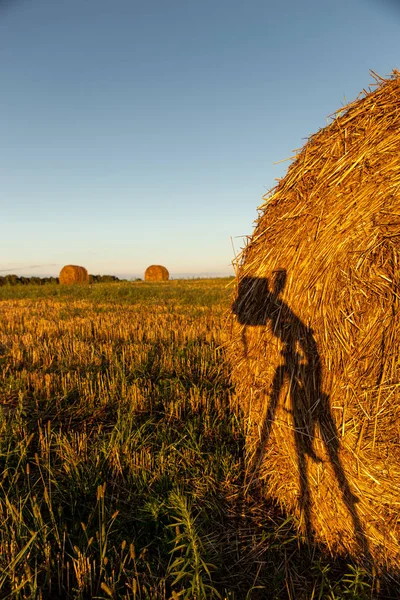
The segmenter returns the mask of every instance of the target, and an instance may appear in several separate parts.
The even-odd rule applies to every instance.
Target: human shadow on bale
[[[322,369],[320,357],[312,329],[304,324],[301,320],[280,297],[286,283],[287,275],[285,269],[274,272],[273,286],[271,291],[268,278],[245,277],[239,282],[237,298],[232,307],[240,324],[247,326],[269,326],[272,332],[282,343],[282,363],[276,369],[272,381],[269,404],[265,419],[260,428],[260,440],[256,451],[252,470],[253,478],[258,478],[275,417],[281,392],[286,382],[289,386],[290,407],[293,423],[294,439],[298,463],[301,512],[304,518],[307,539],[312,540],[310,487],[307,469],[307,456],[316,462],[323,462],[313,449],[313,443],[318,430],[325,447],[342,495],[343,501],[351,517],[358,546],[363,555],[370,560],[369,545],[357,512],[358,497],[352,493],[339,456],[339,437],[330,406],[329,396],[322,392]],[[243,335],[244,352],[247,357],[248,352],[245,329]]]

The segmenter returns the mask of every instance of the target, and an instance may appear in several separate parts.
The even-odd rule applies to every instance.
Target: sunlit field
[[[224,346],[230,335],[229,314],[232,279],[177,281],[149,284],[141,282],[62,287],[55,284],[0,288],[0,598],[243,599],[328,599],[391,597],[375,574],[365,572],[349,559],[332,560],[323,548],[306,545],[296,534],[295,523],[245,484],[243,421],[224,357]]]

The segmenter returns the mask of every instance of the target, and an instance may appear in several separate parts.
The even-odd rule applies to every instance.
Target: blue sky
[[[0,205],[2,221],[0,241],[0,271],[22,274],[57,274],[64,264],[81,264],[91,272],[141,277],[148,264],[165,264],[173,276],[232,274],[231,260],[243,244],[243,236],[251,234],[261,198],[285,172],[289,163],[279,163],[304,144],[307,137],[328,123],[325,118],[372,83],[370,68],[383,76],[400,67],[400,11],[391,0],[201,0],[67,0],[0,0]]]

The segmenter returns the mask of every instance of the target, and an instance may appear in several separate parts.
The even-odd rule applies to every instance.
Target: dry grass
[[[400,276],[400,79],[396,71],[390,79],[376,78],[375,89],[339,111],[328,126],[311,137],[276,187],[265,197],[253,236],[240,258],[233,341],[229,349],[238,396],[247,415],[247,430],[249,482],[260,481],[265,493],[277,499],[284,508],[299,518],[299,528],[309,537],[326,543],[332,553],[350,552],[366,562],[383,566],[400,564],[400,361],[399,357],[400,337],[399,286]]]
[[[104,301],[72,298],[58,299],[51,298],[10,300],[0,302],[0,438],[1,444],[0,467],[0,596],[22,598],[75,597],[168,598],[164,583],[175,579],[181,554],[174,540],[175,524],[184,519],[179,536],[193,546],[193,556],[198,557],[199,537],[191,520],[191,498],[197,496],[205,501],[216,483],[212,465],[220,452],[210,461],[215,422],[224,423],[225,438],[229,440],[235,421],[228,415],[229,391],[220,385],[227,377],[216,346],[227,339],[220,320],[225,308],[176,306],[174,296],[168,306],[163,298],[120,304],[107,295],[115,292],[116,285],[105,288]],[[171,590],[190,586],[192,557],[188,553],[184,576]],[[195,587],[201,589],[209,579],[201,561],[195,572]],[[187,472],[192,460],[199,465],[205,478],[200,478],[196,468]],[[191,442],[196,422],[201,429],[200,438]],[[226,474],[237,471],[233,460]],[[161,528],[162,536],[156,536],[154,528]],[[119,288],[131,293],[132,285]],[[160,551],[164,555],[160,565],[157,560]],[[140,298],[144,288],[136,287]],[[174,571],[168,575],[169,562]]]
[[[3,287],[0,296],[0,597],[19,599],[104,598],[167,600],[174,598],[240,600],[286,599],[305,600],[315,598],[371,600],[381,581],[350,561],[332,561],[323,548],[308,547],[296,533],[293,520],[243,487],[243,427],[233,408],[234,398],[223,348],[229,338],[224,319],[231,295],[226,281],[177,281],[148,285],[127,283],[91,286]]]
[[[59,281],[61,285],[67,285],[76,284],[89,283],[89,276],[87,271],[84,267],[75,265],[66,265],[61,269],[59,276]]]
[[[167,281],[169,278],[169,273],[165,266],[159,265],[151,265],[146,269],[145,274],[145,281],[151,282],[158,281]]]

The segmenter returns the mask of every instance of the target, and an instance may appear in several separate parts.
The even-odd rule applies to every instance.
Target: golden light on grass
[[[236,402],[224,349],[231,335],[225,326],[230,293],[226,280],[171,281],[167,290],[163,285],[135,286],[123,281],[119,286],[99,286],[82,295],[78,286],[67,286],[57,294],[51,286],[2,289],[0,307],[0,427],[2,435],[0,571],[1,591],[14,598],[93,597],[100,594],[129,599],[139,589],[142,597],[163,600],[172,596],[196,598],[249,597],[255,589],[276,591],[276,597],[307,598],[325,597],[327,588],[337,597],[378,597],[374,590],[396,589],[383,597],[397,597],[398,581],[396,569],[376,575],[358,566],[355,560],[333,561],[317,546],[310,552],[296,535],[293,520],[259,495],[248,494],[243,487],[243,420],[233,412]],[[153,537],[156,523],[160,534]]]
[[[236,314],[233,339],[229,350],[238,396],[247,417],[248,485],[256,481],[289,512],[297,516],[300,530],[308,537],[321,541],[334,553],[348,552],[381,565],[398,565],[400,561],[399,499],[400,495],[400,312],[400,76],[396,71],[389,80],[375,76],[376,88],[337,112],[329,125],[312,136],[297,155],[286,175],[264,199],[255,231],[238,261],[238,285],[233,310]]]
[[[169,278],[169,273],[165,266],[159,265],[151,265],[146,269],[145,274],[145,281],[153,282],[154,281],[167,281]]]
[[[84,283],[89,283],[89,277],[88,272],[85,267],[74,265],[67,265],[62,268],[60,272],[59,277],[60,284],[65,285],[77,284]]]
[[[21,598],[33,598],[37,573],[54,577],[42,597],[66,596],[79,594],[94,597],[99,589],[122,589],[122,599],[125,583],[145,589],[147,583],[134,567],[136,543],[140,557],[140,541],[131,528],[131,506],[118,494],[109,491],[123,484],[132,499],[139,498],[138,482],[142,482],[146,495],[151,492],[153,481],[166,479],[169,469],[175,474],[188,468],[188,461],[193,460],[193,450],[178,444],[182,469],[171,452],[170,443],[150,442],[147,431],[162,436],[188,421],[188,414],[200,415],[213,414],[220,424],[227,416],[227,393],[194,384],[189,392],[182,382],[198,376],[207,381],[214,376],[217,349],[227,337],[221,323],[227,305],[211,307],[201,304],[194,309],[190,302],[180,302],[181,293],[177,292],[172,311],[152,290],[142,302],[129,285],[124,286],[135,302],[123,302],[105,292],[103,297],[78,299],[73,286],[58,298],[44,296],[2,300],[0,304],[0,426],[3,437],[8,427],[10,455],[19,469],[11,471],[5,461],[0,472],[3,492],[0,496],[0,513],[3,523],[0,545],[1,584]],[[120,507],[125,503],[129,516],[126,541],[115,556],[121,542],[119,531],[125,520]],[[202,421],[201,435],[215,435],[213,419]],[[207,294],[212,284],[188,282],[187,287]],[[152,379],[154,370],[166,374],[168,385],[161,381],[159,390]],[[152,590],[147,596],[160,600],[167,597]],[[155,411],[163,411],[166,427],[160,423]],[[63,544],[69,544],[70,553],[62,552]],[[167,545],[166,564],[170,563],[170,549]],[[217,281],[213,285],[219,290],[222,284]],[[32,558],[32,552],[45,559]],[[154,480],[155,469],[161,472]],[[107,575],[116,572],[115,579]],[[118,537],[114,541],[114,527]]]

